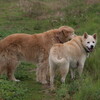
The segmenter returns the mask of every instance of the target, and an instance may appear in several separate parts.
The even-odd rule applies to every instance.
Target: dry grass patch
[[[36,0],[19,0],[18,6],[25,15],[25,16],[37,18],[35,19],[42,19],[51,18],[52,16],[55,17],[61,17],[65,14],[62,12],[62,9],[66,8],[64,7],[67,6],[69,4],[68,1],[68,0],[67,1],[63,0],[54,0],[56,1],[50,0],[52,1],[48,0],[48,2],[44,1]]]

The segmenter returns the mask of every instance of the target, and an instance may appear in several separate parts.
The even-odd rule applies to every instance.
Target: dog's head
[[[68,26],[63,26],[59,28],[58,31],[60,31],[56,34],[56,38],[61,42],[59,43],[63,43],[66,42],[70,40],[74,37],[76,36],[74,32],[74,29]]]
[[[87,52],[92,52],[96,44],[97,40],[97,35],[96,34],[90,35],[87,34],[87,33],[84,33],[83,37],[82,35],[82,43]]]

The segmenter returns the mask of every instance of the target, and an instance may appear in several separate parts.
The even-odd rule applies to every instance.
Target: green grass
[[[8,81],[7,77],[2,75],[0,79],[0,99],[9,100],[67,100],[100,100],[100,66],[99,68],[100,63],[99,58],[100,60],[100,43],[99,39],[100,35],[100,6],[100,2],[96,2],[97,0],[93,3],[90,2],[90,0],[89,1],[88,5],[86,2],[87,0],[68,0],[67,4],[64,0],[36,0],[40,2],[41,6],[39,9],[39,5],[36,9],[32,6],[34,10],[32,10],[32,14],[36,14],[34,15],[29,16],[28,12],[23,12],[23,10],[19,7],[18,6],[19,1],[17,0],[0,0],[0,37],[1,39],[11,34],[16,33],[25,33],[29,34],[40,33],[50,29],[56,28],[63,25],[68,25],[76,29],[76,34],[81,35],[85,32],[87,32],[90,34],[97,33],[98,39],[97,45],[96,48],[93,53],[91,53],[85,64],[84,71],[81,79],[76,78],[74,81],[70,79],[70,73],[67,77],[66,80],[66,84],[61,85],[61,83],[59,78],[58,76],[55,83],[56,85],[56,91],[53,93],[49,91],[49,86],[44,86],[36,82],[36,77],[35,72],[36,66],[34,65],[28,64],[24,62],[18,67],[16,72],[15,75],[17,78],[21,80],[21,82],[16,82]],[[31,1],[37,1],[35,0],[28,0]],[[43,10],[41,11],[39,13],[39,10]]]
[[[91,77],[87,77],[87,78],[83,80],[82,86],[80,86],[80,88],[78,92],[76,92],[76,94],[74,96],[75,100],[99,100],[100,98],[100,87],[99,89],[100,85],[100,81],[98,81],[96,82],[91,79]]]
[[[5,77],[7,76],[3,76],[1,77],[2,79],[0,81],[0,97],[4,99],[5,100],[47,100],[52,99],[52,97],[48,92],[49,90],[44,88],[41,84],[37,83],[35,77],[36,77],[35,74],[35,68],[37,67],[30,64],[22,63],[18,68],[18,69],[15,75],[16,77],[17,78],[21,80],[21,82],[17,82],[7,81],[9,80]]]

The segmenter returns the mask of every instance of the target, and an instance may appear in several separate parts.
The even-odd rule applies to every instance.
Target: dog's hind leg
[[[4,73],[6,70],[6,68],[4,64],[2,64],[4,63],[0,64],[0,75],[4,74]]]
[[[65,83],[66,75],[68,74],[69,70],[69,63],[67,63],[61,66],[60,67],[61,78],[61,82],[64,83]]]
[[[54,83],[55,71],[55,66],[52,64],[50,64],[50,71],[49,69],[50,77],[50,86],[53,91],[54,88]]]
[[[7,75],[9,79],[9,80],[16,81],[21,81],[17,79],[16,80],[14,73],[16,69],[18,62],[16,61],[12,62],[10,62],[7,66]]]
[[[1,65],[0,67],[0,76],[3,72],[1,68]]]
[[[36,81],[39,82],[40,81],[39,76],[40,78],[39,68],[39,66],[36,71]]]

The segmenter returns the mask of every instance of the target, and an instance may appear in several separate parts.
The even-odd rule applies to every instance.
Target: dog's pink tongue
[[[90,47],[89,51],[92,52],[93,51],[93,47],[92,50]]]

